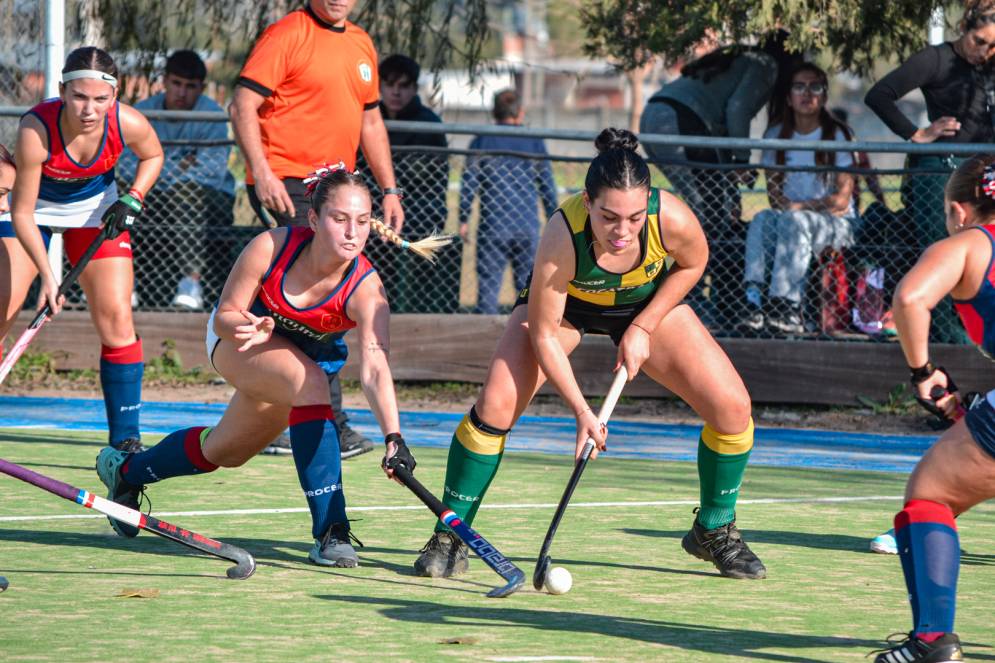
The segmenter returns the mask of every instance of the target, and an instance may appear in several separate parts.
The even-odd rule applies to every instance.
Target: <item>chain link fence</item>
[[[854,150],[854,167],[844,169],[749,165],[735,167],[706,161],[654,163],[653,184],[677,193],[695,211],[709,240],[710,258],[704,277],[686,299],[717,337],[884,340],[895,337],[889,310],[894,288],[925,247],[944,236],[943,187],[948,174],[963,157],[912,154],[901,168],[875,169]],[[458,239],[433,265],[374,238],[366,249],[384,280],[395,313],[509,312],[528,276],[541,228],[554,202],[582,190],[592,148],[589,136],[573,138],[574,156],[429,147],[395,148],[393,156],[399,184],[407,191],[405,237],[416,240],[433,232],[452,232]],[[263,229],[244,196],[244,165],[230,141],[175,141],[164,145],[167,155],[163,174],[147,200],[147,211],[135,232],[136,307],[141,310],[206,310],[213,306],[240,250]],[[822,182],[831,192],[843,177],[853,181],[853,199],[834,214],[810,209],[780,211],[777,198],[799,178]],[[948,299],[934,312],[933,341],[959,343],[965,338]],[[753,149],[841,149],[838,144],[745,141]],[[435,124],[435,130],[448,130],[451,144],[463,144],[470,129],[494,133],[500,129]],[[124,184],[135,161],[124,156],[118,174]],[[564,132],[532,130],[564,144]],[[900,163],[904,155],[894,152],[880,160]],[[233,175],[238,183],[233,190],[222,185]],[[380,198],[370,175],[374,200]],[[0,127],[13,121],[7,113]],[[853,145],[873,149],[873,144]]]

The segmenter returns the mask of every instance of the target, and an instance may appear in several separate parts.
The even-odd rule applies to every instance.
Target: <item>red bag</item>
[[[824,250],[819,257],[820,282],[820,294],[819,298],[820,314],[820,324],[823,334],[848,330],[850,319],[849,292],[849,281],[842,251],[829,247]]]

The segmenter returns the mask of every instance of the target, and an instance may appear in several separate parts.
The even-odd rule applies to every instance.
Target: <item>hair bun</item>
[[[610,127],[605,129],[599,134],[595,140],[595,147],[600,155],[610,150],[625,150],[636,152],[639,146],[638,138],[629,130]]]

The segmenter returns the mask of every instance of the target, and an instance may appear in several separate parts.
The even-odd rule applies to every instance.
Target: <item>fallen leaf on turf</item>
[[[127,588],[129,589],[123,589],[115,596],[125,598],[157,598],[159,595],[159,590],[154,588],[134,589]]]
[[[465,645],[478,643],[478,638],[474,637],[456,637],[452,638],[447,638],[439,641],[440,644]]]

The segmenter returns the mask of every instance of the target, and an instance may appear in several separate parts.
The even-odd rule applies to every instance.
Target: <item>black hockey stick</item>
[[[161,536],[203,553],[231,561],[237,564],[227,570],[227,576],[232,579],[246,579],[255,572],[255,560],[248,552],[241,548],[215,540],[155,518],[57,480],[50,478],[0,458],[0,472],[4,473],[88,508],[94,509],[106,515]]]
[[[440,520],[463,540],[486,564],[506,581],[505,585],[492,589],[487,593],[487,597],[498,598],[507,597],[519,589],[524,583],[526,575],[517,566],[505,557],[491,544],[462,520],[422,485],[404,465],[397,465],[392,468],[394,475],[420,499]]]
[[[533,587],[539,591],[543,588],[551,560],[549,553],[552,542],[572,495],[587,464],[594,446],[593,440],[589,438],[582,449],[581,455],[574,468],[551,522],[539,554],[533,576]],[[612,413],[627,379],[627,370],[623,365],[617,372],[598,414],[598,419],[602,424],[606,424]]]

